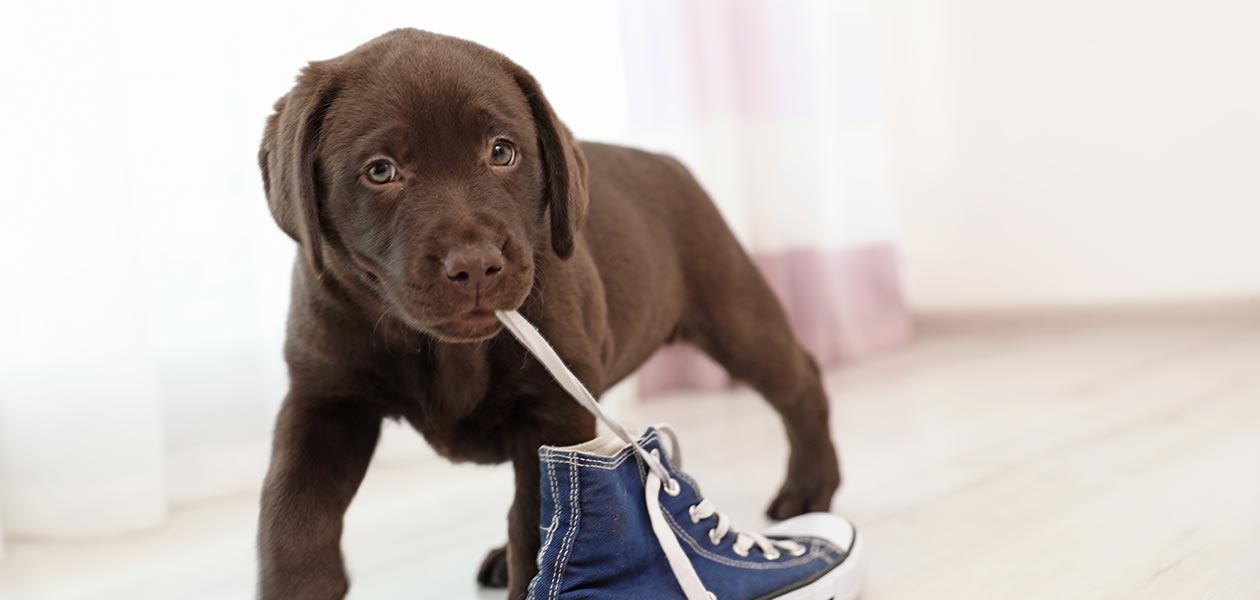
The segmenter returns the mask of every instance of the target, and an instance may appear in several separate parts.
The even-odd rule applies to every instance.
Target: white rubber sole
[[[774,600],[854,600],[860,596],[864,585],[866,572],[866,561],[863,538],[859,536],[845,561],[817,580],[810,584],[774,598]]]

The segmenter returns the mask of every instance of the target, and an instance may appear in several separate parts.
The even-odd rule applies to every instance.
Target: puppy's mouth
[[[462,307],[451,312],[428,309],[415,301],[415,297],[404,297],[402,302],[394,303],[394,313],[413,329],[429,334],[439,341],[447,343],[477,343],[493,338],[504,329],[496,314],[496,310],[514,310],[524,302],[523,294],[519,300],[502,298],[497,298],[492,301],[469,302]]]
[[[369,278],[370,283],[384,301],[393,308],[392,312],[412,329],[429,334],[443,342],[452,343],[475,343],[493,338],[504,328],[495,315],[495,309],[515,310],[524,303],[531,289],[528,284],[533,278],[532,264],[527,264],[522,271],[508,276],[491,293],[459,297],[449,290],[443,290],[441,285],[420,281],[408,281],[392,277],[373,261],[352,251],[352,258]]]
[[[500,332],[502,327],[493,310],[482,308],[476,308],[448,321],[429,326],[429,328],[439,339],[446,342],[465,343],[479,342],[492,338]]]

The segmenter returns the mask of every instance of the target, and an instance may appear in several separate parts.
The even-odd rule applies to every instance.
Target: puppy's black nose
[[[495,285],[504,265],[504,259],[500,250],[487,242],[482,244],[460,246],[447,253],[442,262],[445,276],[465,293],[472,293],[478,290],[486,291]]]

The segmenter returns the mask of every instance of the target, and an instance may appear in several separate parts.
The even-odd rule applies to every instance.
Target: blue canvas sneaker
[[[779,523],[762,535],[736,530],[702,493],[694,480],[678,468],[678,452],[662,452],[662,441],[674,446],[672,431],[665,426],[650,429],[635,443],[662,464],[670,479],[660,479],[631,447],[612,433],[581,445],[562,448],[545,447],[540,450],[542,469],[542,546],[538,557],[539,573],[531,583],[528,597],[532,600],[622,599],[755,600],[775,598],[798,600],[849,600],[859,595],[864,575],[864,555],[853,526],[838,516],[824,513],[807,514]]]
[[[541,545],[538,557],[539,572],[529,585],[529,600],[850,600],[859,596],[865,573],[863,549],[853,525],[829,513],[810,513],[777,524],[763,534],[736,530],[686,473],[680,470],[681,459],[676,436],[667,425],[649,429],[636,440],[624,427],[604,414],[596,401],[531,324],[516,312],[501,312],[497,314],[508,330],[544,365],[560,385],[613,432],[575,447],[541,447]]]

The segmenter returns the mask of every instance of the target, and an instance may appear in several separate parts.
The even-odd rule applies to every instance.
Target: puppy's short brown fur
[[[815,364],[795,339],[778,302],[695,179],[674,159],[633,149],[574,141],[527,72],[503,56],[471,42],[415,30],[396,30],[331,60],[310,63],[267,121],[259,158],[269,205],[279,226],[298,242],[285,353],[292,383],[276,423],[272,460],[262,498],[259,531],[260,597],[283,599],[341,598],[349,587],[339,546],[344,513],[365,472],[384,418],[405,419],[450,461],[513,464],[516,482],[506,549],[491,551],[478,576],[484,584],[509,586],[512,598],[521,596],[534,573],[539,539],[539,445],[582,443],[595,435],[594,423],[498,325],[490,310],[519,308],[544,334],[595,394],[630,374],[661,346],[672,341],[692,342],[761,393],[783,417],[790,446],[786,480],[767,512],[777,519],[828,507],[841,478],[828,427],[828,405]]]

